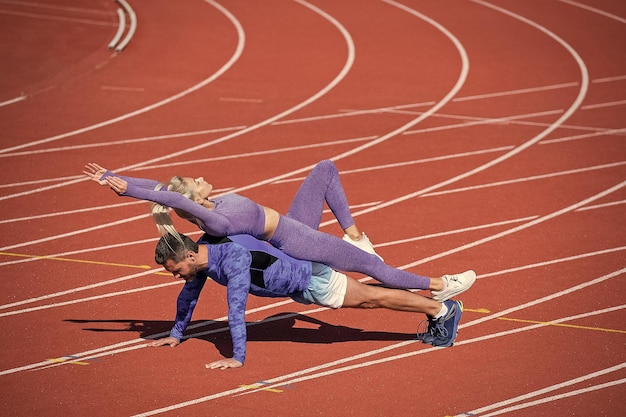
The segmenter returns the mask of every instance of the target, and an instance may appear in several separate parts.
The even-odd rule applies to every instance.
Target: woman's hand
[[[108,184],[113,191],[120,195],[124,194],[127,190],[128,182],[118,177],[107,177],[105,180],[106,184]]]
[[[85,167],[83,172],[87,177],[101,185],[107,185],[106,180],[99,180],[106,172],[108,170],[95,163],[88,163]]]

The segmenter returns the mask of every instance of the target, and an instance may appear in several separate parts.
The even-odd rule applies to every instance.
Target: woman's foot
[[[356,240],[352,238],[347,234],[344,233],[343,240],[351,244],[368,253],[375,255],[382,261],[384,261],[382,257],[377,254],[371,242],[365,233],[361,233],[360,239]]]

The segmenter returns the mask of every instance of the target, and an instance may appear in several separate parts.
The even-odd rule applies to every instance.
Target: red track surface
[[[115,2],[56,0],[52,3],[0,2],[0,83],[1,249],[0,318],[3,330],[0,366],[2,416],[129,416],[133,415],[238,416],[360,415],[365,416],[527,415],[622,416],[625,409],[625,255],[626,3],[608,0],[444,1],[223,1],[129,0],[138,18],[137,30],[126,50],[116,55],[106,48],[118,28]],[[388,311],[326,310],[256,298],[250,298],[248,358],[243,369],[210,372],[203,365],[230,352],[224,289],[208,285],[195,312],[191,338],[176,349],[148,349],[143,338],[169,331],[180,284],[157,272],[152,260],[156,234],[145,203],[122,199],[80,176],[84,163],[94,161],[121,173],[165,180],[174,174],[203,175],[221,190],[233,189],[284,212],[300,180],[316,161],[326,158],[336,160],[359,226],[367,232],[389,264],[431,276],[474,268],[481,278],[463,298],[466,308],[456,346],[439,350],[411,341],[422,317]],[[339,235],[338,226],[329,221],[323,230]],[[188,224],[178,223],[183,232],[196,232]]]

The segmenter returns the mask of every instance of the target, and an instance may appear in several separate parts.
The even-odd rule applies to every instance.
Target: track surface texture
[[[626,2],[609,0],[383,0],[215,0],[39,1],[0,0],[0,204],[0,320],[4,334],[0,349],[0,403],[3,416],[428,416],[623,416],[626,409],[626,205]],[[479,280],[462,298],[465,308],[458,337],[452,348],[434,348],[414,340],[422,316],[385,310],[329,310],[278,299],[248,299],[248,356],[242,369],[206,370],[205,364],[232,354],[224,287],[207,283],[184,342],[176,348],[149,348],[148,340],[169,334],[181,285],[152,261],[157,234],[146,203],[119,196],[82,176],[83,165],[93,161],[121,174],[165,180],[174,175],[203,176],[220,192],[234,191],[284,213],[302,179],[322,158],[335,160],[357,223],[390,265],[431,277],[474,268]],[[320,229],[339,236],[343,233],[328,212]],[[176,218],[178,229],[198,238],[195,227]],[[108,47],[118,33],[126,43],[120,51]]]

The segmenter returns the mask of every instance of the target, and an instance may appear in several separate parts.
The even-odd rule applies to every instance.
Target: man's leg
[[[442,303],[430,299],[409,291],[364,284],[347,276],[347,287],[343,305],[342,307],[349,308],[385,308],[393,310],[401,311],[422,313],[434,317],[442,310]]]
[[[386,288],[363,284],[349,277],[344,276],[347,280],[346,291],[342,307],[349,308],[385,308],[400,311],[425,313],[428,318],[428,330],[424,333],[418,333],[417,338],[423,342],[443,347],[453,346],[458,330],[458,326],[463,310],[463,304],[459,301],[448,300],[442,303],[405,290]]]

